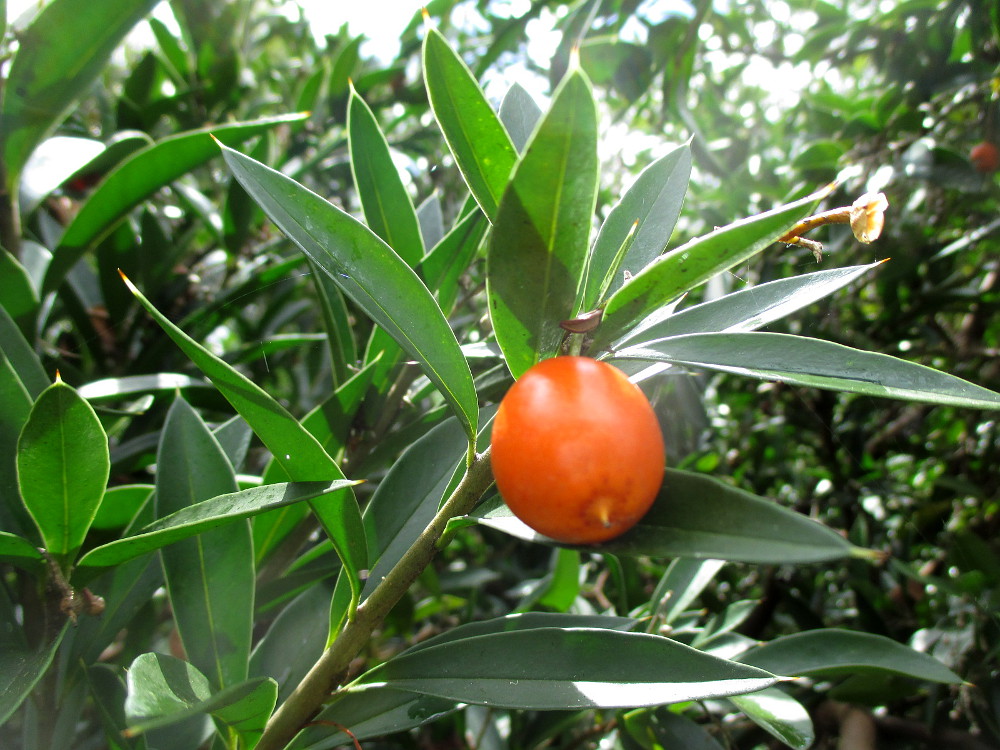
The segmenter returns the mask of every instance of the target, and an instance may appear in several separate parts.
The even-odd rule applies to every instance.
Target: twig
[[[493,481],[488,448],[472,460],[458,486],[414,543],[359,607],[353,620],[349,621],[332,645],[319,658],[302,681],[269,720],[255,750],[281,750],[314,715],[335,687],[355,656],[364,649],[376,629],[430,562],[436,551],[436,545],[451,518],[468,512]]]

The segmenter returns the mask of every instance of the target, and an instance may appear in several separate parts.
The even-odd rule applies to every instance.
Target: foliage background
[[[858,245],[841,227],[826,229],[824,268],[892,258],[873,278],[770,328],[905,356],[998,390],[998,220],[996,175],[976,173],[966,155],[975,142],[1000,140],[997,112],[1000,17],[990,1],[696,3],[670,8],[655,2],[510,3],[436,0],[427,11],[477,75],[503,91],[515,60],[534,74],[530,86],[544,88],[566,68],[573,39],[582,38],[581,62],[595,85],[608,140],[602,151],[598,214],[603,216],[643,165],[693,136],[693,181],[670,246],[805,194],[853,164],[861,168],[827,203],[844,206],[866,189],[883,189],[891,201],[885,234],[874,246]],[[738,599],[756,602],[739,632],[764,639],[810,628],[840,626],[888,636],[934,654],[974,686],[944,686],[917,694],[891,680],[842,682],[831,698],[874,707],[888,747],[918,747],[951,730],[950,741],[1000,745],[997,609],[1000,569],[996,540],[1000,435],[989,412],[888,401],[721,376],[695,376],[659,380],[650,391],[671,441],[668,450],[677,465],[732,478],[737,485],[824,521],[859,545],[892,552],[886,566],[855,562],[833,568],[727,565],[700,597],[710,616]],[[98,247],[100,274],[77,269],[45,315],[17,300],[31,288],[4,283],[4,305],[42,354],[44,367],[76,387],[111,377],[164,373],[200,376],[115,278],[103,274],[121,259],[144,258],[128,272],[157,308],[301,417],[349,376],[318,335],[323,307],[312,271],[215,159],[156,192]],[[304,20],[285,17],[268,1],[171,2],[182,34],[154,22],[155,46],[123,53],[59,126],[59,135],[138,145],[209,125],[309,110],[309,118],[271,130],[250,151],[356,215],[361,209],[347,153],[346,128],[350,85],[364,97],[390,141],[417,204],[439,191],[444,227],[462,210],[458,173],[428,113],[419,60],[422,24],[416,15],[402,36],[399,56],[388,64],[365,57],[346,29],[317,43]],[[382,655],[467,618],[492,616],[569,596],[567,609],[616,601],[625,612],[647,599],[663,567],[656,561],[627,562],[614,576],[585,555],[563,589],[553,554],[483,529],[463,532],[394,611],[370,651]],[[352,471],[378,481],[401,450],[441,415],[413,392],[390,425],[374,410],[359,415],[349,439],[363,435],[377,449],[350,457]],[[167,388],[142,404],[141,414],[110,420],[112,475],[124,482],[146,478],[171,399]],[[27,216],[18,255],[30,273],[101,174],[66,173]],[[818,268],[809,251],[776,246],[702,290],[706,297]],[[113,659],[122,665],[167,637],[162,601],[152,600]],[[511,716],[510,738],[558,736],[566,747],[586,740],[586,726],[541,715]],[[474,732],[472,714],[443,720],[386,745],[442,747]],[[475,341],[483,308],[483,278],[471,267],[451,319]],[[232,413],[214,391],[191,380],[183,391],[210,424],[223,423]],[[526,56],[534,24],[551,24],[564,36],[551,61]],[[258,583],[259,624],[289,588],[264,572]],[[770,741],[750,728],[730,729],[734,747],[756,747]],[[475,372],[499,394],[507,381],[501,374]],[[244,472],[259,475],[263,452],[252,448]],[[356,346],[368,338],[363,316],[357,316]],[[17,720],[0,731],[21,736]],[[358,488],[362,500],[376,483]]]

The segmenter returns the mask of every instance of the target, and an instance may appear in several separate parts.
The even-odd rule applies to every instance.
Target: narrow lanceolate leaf
[[[668,469],[659,495],[647,515],[627,533],[598,547],[602,551],[620,554],[723,560],[776,564],[820,562],[867,554],[853,546],[833,530],[773,502],[730,486],[710,476]],[[513,516],[503,503],[486,501],[473,515],[483,523],[522,539],[551,544],[551,540],[536,533]]]
[[[102,499],[110,472],[108,439],[92,406],[71,387],[58,380],[38,397],[21,432],[17,450],[17,478],[22,500],[38,529],[48,552],[66,566],[72,563],[81,547]]]
[[[139,302],[200,370],[209,378],[272,452],[276,460],[284,467],[289,478],[295,481],[331,481],[345,478],[338,466],[311,434],[302,427],[289,412],[259,386],[193,340],[155,308],[123,274],[123,279]]]
[[[250,649],[255,585],[252,544],[248,522],[244,520],[175,543],[160,550],[173,615],[189,661],[206,675],[216,690],[246,680]],[[233,470],[221,448],[195,411],[180,397],[171,406],[164,425],[157,457],[156,510],[158,517],[164,518],[217,496],[235,493],[237,489]]]
[[[676,363],[817,388],[937,404],[986,409],[1000,409],[1000,394],[940,371],[883,354],[864,351],[834,343],[795,335],[760,332],[694,334],[670,337],[627,348],[615,353],[614,358]]]
[[[655,312],[632,329],[614,345],[616,349],[677,335],[695,333],[754,331],[832,294],[885,261],[870,264],[820,271],[752,286],[678,312],[666,311],[662,314]]]
[[[125,282],[141,304],[184,352],[214,384],[270,450],[285,472],[285,476],[293,481],[327,481],[346,480],[340,468],[314,436],[263,389],[189,337],[163,315],[123,276]],[[346,487],[319,500],[309,500],[310,507],[335,547],[349,573],[355,600],[360,589],[359,571],[367,567],[364,545],[359,541],[356,531],[362,524],[360,510],[352,491]]]
[[[814,675],[818,676],[881,672],[887,672],[921,680],[951,684],[961,684],[962,679],[936,659],[883,636],[837,629],[819,629],[781,637],[746,652],[739,657],[739,661],[790,676]]]
[[[408,355],[419,363],[428,377],[454,409],[471,439],[475,434],[478,411],[477,396],[471,372],[445,316],[415,272],[379,238],[360,222],[296,182],[248,157],[223,146],[223,153],[236,178],[261,206],[272,221],[339,285],[341,289],[399,344]]]
[[[545,710],[638,707],[725,696],[757,690],[776,683],[777,677],[760,669],[747,670],[737,663],[717,658],[660,636],[607,629],[542,627],[532,629],[473,636],[407,652],[361,676],[353,689],[363,689],[367,684],[502,708]]]
[[[124,709],[129,726],[125,734],[131,737],[156,728],[168,726],[200,714],[210,714],[218,720],[242,734],[248,734],[255,739],[244,746],[251,747],[259,735],[258,724],[262,727],[274,706],[277,693],[277,684],[269,678],[254,678],[215,692],[207,677],[192,665],[178,658],[158,653],[145,653],[136,658],[127,670],[127,695]]]
[[[366,103],[352,88],[350,94],[348,108],[348,142],[353,176],[368,227],[383,240],[404,260],[413,268],[424,255],[423,242],[414,206],[390,153],[389,147],[374,115]]]
[[[664,251],[681,210],[690,175],[692,160],[690,145],[684,144],[671,151],[646,168],[611,211],[603,224],[595,242],[588,266],[588,272],[580,306],[581,312],[595,308],[601,300],[602,287],[610,274],[607,290],[611,294],[623,285],[625,271],[634,276]],[[638,226],[627,253],[620,264],[613,263],[617,252],[624,242],[636,221]]]
[[[496,336],[513,376],[518,377],[534,363],[557,352],[565,333],[559,323],[574,317],[577,294],[585,266],[598,181],[597,140],[597,113],[588,81],[578,69],[566,77],[555,94],[552,105],[535,132],[503,196],[494,224],[487,260],[489,307]]]
[[[430,104],[443,134],[472,194],[490,220],[494,220],[501,197],[517,158],[515,150],[506,131],[488,102],[471,72],[436,29],[428,29],[423,48],[423,70]]]
[[[383,240],[412,268],[416,268],[424,254],[422,235],[414,206],[390,154],[389,147],[375,117],[364,101],[352,87],[348,107],[348,141],[352,172],[368,227]],[[366,362],[372,362],[377,357],[374,382],[381,389],[385,387],[389,375],[401,356],[400,348],[389,334],[377,327],[372,333],[365,356]]]
[[[181,509],[142,528],[131,535],[91,550],[80,559],[75,572],[76,576],[92,574],[102,568],[110,567],[211,529],[270,510],[321,497],[358,483],[345,480],[332,482],[308,482],[271,484],[221,495]]]
[[[66,229],[54,253],[43,282],[43,292],[54,291],[81,256],[107,234],[132,209],[160,189],[219,154],[212,136],[225,143],[235,145],[284,123],[300,121],[308,114],[293,114],[246,122],[220,125],[170,136],[135,153],[111,172],[94,191]]]
[[[604,319],[597,333],[597,346],[603,345],[625,333],[631,325],[714,276],[743,262],[770,245],[799,220],[807,215],[829,190],[824,190],[800,200],[750,218],[738,221],[695,239],[657,258],[611,296],[606,305]]]
[[[759,726],[782,742],[795,750],[807,750],[813,745],[815,738],[812,722],[809,713],[804,706],[788,694],[777,688],[768,688],[755,693],[729,698],[733,703]]]
[[[0,119],[5,124],[0,131],[0,148],[6,167],[7,191],[15,192],[20,173],[32,151],[61,121],[80,98],[87,93],[105,67],[113,51],[132,27],[151,11],[157,0],[53,0],[44,7],[19,39],[20,43],[6,80]]]

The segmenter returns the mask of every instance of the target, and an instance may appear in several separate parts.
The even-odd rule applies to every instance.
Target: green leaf
[[[625,333],[632,324],[705,282],[711,277],[745,261],[770,245],[799,220],[809,214],[819,200],[827,194],[828,189],[767,212],[735,222],[689,242],[657,258],[610,297],[605,308],[604,318],[598,331],[595,346],[601,346]]]
[[[737,694],[760,689],[775,683],[776,677],[763,671],[741,669],[737,663],[719,659],[660,636],[606,629],[541,627],[533,629],[472,636],[406,652],[364,674],[348,690],[364,689],[366,685],[406,690],[464,702],[507,708],[547,710],[649,706]]]
[[[305,482],[270,484],[220,495],[183,508],[156,521],[121,539],[105,544],[87,552],[78,562],[77,573],[84,576],[91,575],[99,569],[113,566],[176,542],[232,522],[285,506],[330,495],[336,497],[339,490],[359,483],[346,480],[338,480],[333,482]]]
[[[642,321],[615,344],[616,348],[667,337],[691,333],[753,331],[790,314],[834,293],[868,271],[882,264],[878,263],[821,271],[752,286],[678,312],[655,313]]]
[[[175,542],[160,551],[172,611],[186,654],[193,665],[206,674],[216,690],[246,680],[252,632],[254,585],[253,551],[248,522],[242,521]],[[198,518],[198,512],[190,507],[212,498],[236,492],[235,476],[226,456],[198,414],[179,396],[171,405],[162,431],[157,459],[156,492],[155,498],[157,514],[161,519],[185,510]]]
[[[22,429],[31,411],[33,401],[24,384],[0,346],[0,529],[30,538],[37,544],[39,539],[35,533],[35,527],[21,500],[17,482],[17,443]]]
[[[580,594],[580,570],[581,560],[579,551],[560,548],[553,551],[553,561],[548,574],[542,578],[537,589],[528,596],[531,606],[539,606],[558,612],[567,612]],[[526,609],[523,603],[519,609]]]
[[[690,176],[692,161],[690,144],[685,144],[674,149],[644,169],[619,202],[612,208],[597,237],[589,260],[586,282],[580,307],[581,312],[594,309],[602,299],[602,291],[614,292],[623,285],[625,271],[635,276],[665,250],[681,209]],[[613,262],[619,249],[626,240],[636,220],[638,226],[628,251],[620,266]]]
[[[105,68],[112,53],[132,27],[156,5],[155,0],[96,0],[82,4],[79,0],[54,0],[46,4],[20,37],[18,50],[11,63],[5,86],[0,118],[3,122],[0,147],[5,162],[8,191],[15,192],[20,173],[33,150],[61,121],[80,98],[86,94]]]
[[[786,676],[840,676],[861,673],[887,672],[921,680],[950,684],[961,684],[963,680],[937,660],[886,637],[872,634],[836,629],[818,629],[781,637],[746,652],[739,657],[740,662],[757,666]]]
[[[611,553],[663,557],[685,557],[775,564],[820,562],[865,555],[833,530],[773,502],[735,488],[709,476],[668,469],[660,492],[653,506],[643,519],[628,532],[593,549]],[[536,533],[513,516],[498,498],[483,503],[472,515],[486,525],[525,540],[553,544],[552,540]]]
[[[37,548],[24,538],[5,531],[0,531],[0,561],[6,562],[31,572],[39,572],[44,565],[44,558]]]
[[[30,694],[38,682],[48,670],[65,633],[69,622],[60,630],[57,636],[36,650],[29,649],[20,636],[22,632],[22,626],[13,615],[13,608],[9,606],[9,602],[4,602],[4,615],[0,622],[4,635],[0,642],[0,671],[4,676],[0,690],[0,725],[4,724]]]
[[[411,267],[415,267],[424,255],[423,241],[412,200],[391,157],[389,146],[372,111],[352,87],[348,107],[348,141],[352,173],[368,227],[383,240]]]
[[[389,147],[375,117],[365,102],[351,86],[348,108],[348,141],[352,173],[368,227],[388,245],[412,268],[416,268],[424,254],[423,241],[415,209],[390,153]],[[373,381],[380,390],[385,387],[387,378],[401,356],[401,350],[390,334],[380,328],[374,328],[365,355],[365,362],[372,362],[379,356]]]
[[[176,373],[157,373],[152,375],[136,375],[102,379],[85,384],[78,388],[78,393],[89,401],[96,403],[121,399],[129,399],[146,394],[167,394],[192,388],[211,388],[210,384],[202,379]]]
[[[411,268],[363,224],[289,178],[227,147],[222,147],[225,158],[236,177],[283,232],[299,246],[308,257],[325,270],[341,289],[399,344],[407,354],[418,362],[427,376],[450,404],[464,425],[470,440],[474,435],[478,409],[477,396],[470,370],[447,320],[429,292]]]
[[[423,71],[430,105],[444,137],[471,192],[487,217],[492,221],[497,214],[498,206],[517,157],[513,144],[497,115],[492,109],[471,72],[437,29],[429,28],[423,46]]]
[[[36,353],[4,306],[0,304],[0,351],[9,362],[21,383],[33,400],[36,398],[50,385],[50,381]]]
[[[642,744],[643,750],[660,750],[664,748],[690,750],[724,750],[723,746],[717,742],[705,728],[682,715],[674,713],[668,708],[642,709],[630,712],[624,716],[624,724],[630,736],[640,741],[645,740]]]
[[[305,258],[311,270],[312,279],[321,305],[323,323],[330,352],[331,365],[334,377],[333,384],[337,388],[352,377],[351,369],[358,360],[357,348],[349,312],[342,293],[331,277],[309,259]]]
[[[35,149],[22,171],[19,196],[22,215],[27,216],[33,212],[43,200],[85,166],[99,156],[105,149],[104,144],[94,139],[71,136],[55,136],[44,139]]]
[[[311,724],[300,732],[288,747],[288,750],[326,750],[333,747],[350,746],[352,738],[335,727],[348,728],[354,738],[361,740],[380,737],[406,731],[437,719],[455,710],[456,706],[454,701],[397,690],[384,688],[353,692],[337,691]]]
[[[723,565],[723,561],[719,560],[678,557],[672,561],[658,583],[650,602],[655,606],[654,614],[661,616],[665,624],[671,624],[680,616],[714,578]]]
[[[614,358],[674,363],[805,386],[874,396],[982,409],[1000,409],[1000,394],[931,368],[878,353],[869,352],[830,342],[795,335],[760,332],[736,332],[681,335],[624,348],[614,354]]]
[[[276,706],[278,689],[277,683],[271,678],[262,681],[250,680],[238,687],[244,691],[233,690],[226,698],[226,704],[213,707],[211,713],[215,719],[232,728],[240,738],[242,747],[253,748],[260,738],[267,722]]]
[[[357,373],[304,417],[301,425],[314,436],[330,455],[339,456],[343,453],[352,421],[371,383],[372,367],[368,366]],[[304,514],[300,506],[288,506],[255,518],[253,527],[255,556],[258,565],[295,528]],[[345,548],[342,558],[347,558],[347,567],[356,575],[359,570],[367,566],[367,550],[364,529],[359,511],[352,512],[345,519],[340,541]],[[272,461],[264,472],[264,484],[276,483],[286,476],[278,463]],[[355,583],[356,593],[361,591]]]
[[[66,570],[78,554],[102,499],[110,472],[108,439],[94,410],[72,387],[58,380],[38,397],[21,432],[17,450],[17,477],[22,499],[40,533],[47,550]]]
[[[33,338],[39,305],[38,296],[28,273],[24,267],[12,254],[0,248],[0,287],[5,291],[0,302],[8,314],[16,323],[24,336]]]
[[[153,729],[170,725],[199,714],[210,714],[229,726],[244,731],[268,716],[273,708],[277,687],[273,680],[262,678],[250,679],[214,693],[207,678],[194,666],[178,658],[159,653],[145,653],[136,658],[127,670],[127,694],[125,710],[129,726],[126,736],[135,736]]]
[[[420,264],[420,271],[428,286],[433,292],[443,311],[450,312],[454,306],[460,288],[459,279],[468,268],[477,251],[490,224],[479,209],[470,212],[455,225],[431,250]]]
[[[543,113],[529,93],[519,84],[515,82],[507,92],[501,103],[498,114],[500,120],[509,134],[513,145],[518,153],[522,153]]]
[[[383,575],[387,573],[410,547],[434,516],[457,469],[462,466],[468,440],[458,420],[449,419],[412,444],[394,463],[376,490],[364,513],[364,519],[372,565],[363,594],[369,595]]]
[[[275,678],[278,685],[278,697],[282,702],[295,689],[323,652],[328,634],[328,623],[326,619],[316,615],[329,606],[331,592],[327,585],[311,585],[286,606],[274,620],[252,653],[250,664],[250,675]]]
[[[779,689],[772,687],[747,695],[729,697],[733,703],[759,726],[783,743],[796,750],[808,750],[815,740],[813,726],[809,713],[803,705]]]
[[[284,468],[289,478],[295,481],[331,481],[344,478],[336,462],[326,453],[313,436],[300,425],[290,413],[259,386],[193,340],[155,308],[135,286],[123,276],[124,281],[140,303],[200,370],[209,378],[271,451],[275,458]]]
[[[279,125],[305,119],[306,114],[294,114],[261,119],[254,121],[221,125],[186,132],[171,136],[136,152],[114,169],[98,186],[66,229],[54,253],[43,282],[43,293],[54,291],[62,282],[72,266],[132,209],[166,185],[217,155],[217,147],[212,138],[235,145]]]
[[[557,352],[565,334],[559,323],[575,316],[578,290],[585,267],[598,181],[596,108],[587,78],[579,70],[571,72],[558,87],[551,108],[537,128],[505,191],[495,221],[487,258],[489,307],[496,338],[505,356],[508,367],[516,379],[536,362]]]
[[[157,555],[149,555],[116,566],[105,574],[87,583],[89,589],[105,598],[105,609],[100,617],[82,617],[70,633],[71,641],[69,645],[67,660],[76,663],[94,664],[98,662],[103,651],[119,638],[123,629],[134,628],[142,620],[136,616],[148,607],[157,590],[162,589],[164,582],[162,567]],[[74,576],[71,583],[78,587],[83,584]]]

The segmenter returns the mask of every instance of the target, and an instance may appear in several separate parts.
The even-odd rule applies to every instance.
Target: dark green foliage
[[[5,29],[0,145],[0,655],[0,745],[40,750],[68,747],[189,748],[472,747],[750,748],[832,746],[846,712],[881,727],[886,748],[998,743],[998,597],[1000,280],[996,174],[976,172],[967,155],[978,141],[999,142],[1000,13],[980,0],[841,4],[796,0],[671,8],[632,0],[534,1],[518,16],[497,0],[435,0],[404,29],[397,60],[376,62],[346,27],[320,41],[268,0],[172,1],[173,22],[150,18],[151,48],[111,55],[151,3],[51,0],[24,30]],[[522,526],[491,488],[487,451],[494,407],[513,380],[540,359],[568,351],[610,360],[641,382],[663,423],[670,468],[653,509],[632,531],[598,548],[564,548]],[[882,238],[862,245],[842,223],[809,231],[827,255],[776,242],[799,220],[883,190],[889,201]],[[551,60],[528,58],[529,34],[548,24],[560,35]],[[524,82],[494,95],[497,77],[513,70]]]

